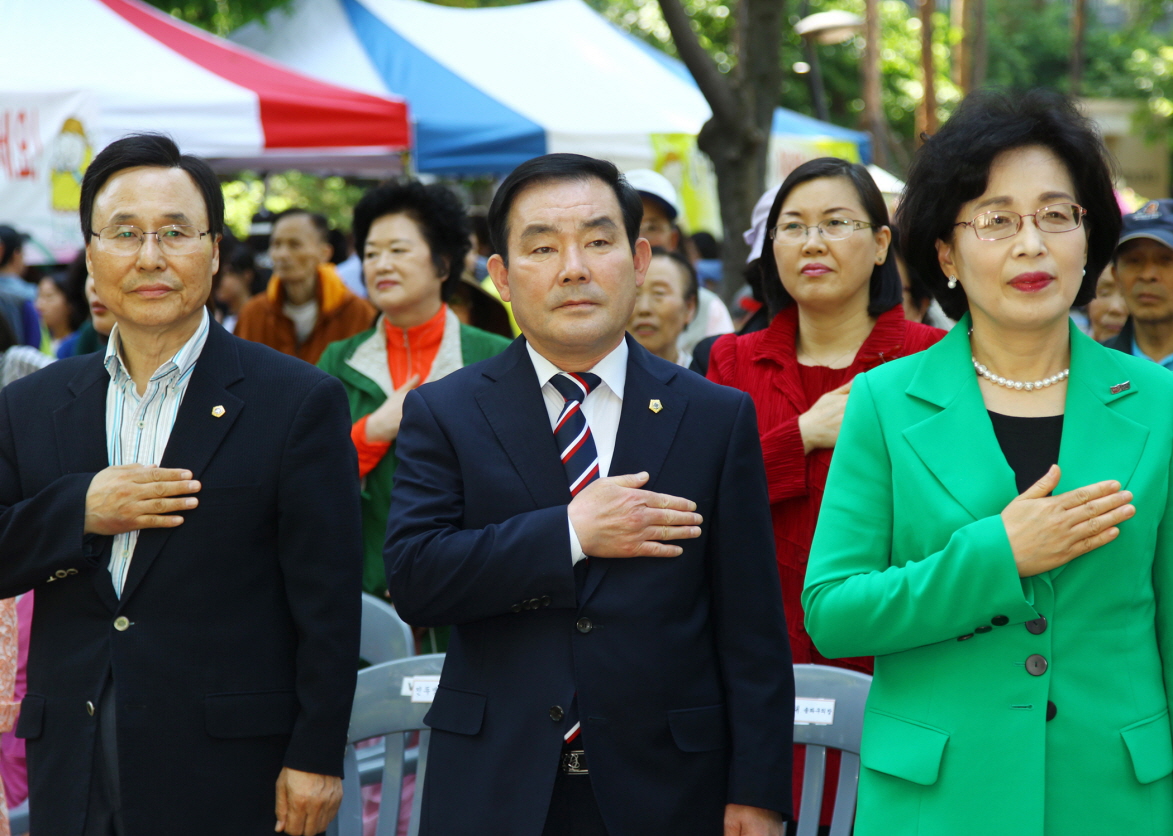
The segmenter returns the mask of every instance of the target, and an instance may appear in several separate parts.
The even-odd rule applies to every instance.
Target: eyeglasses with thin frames
[[[184,255],[193,253],[198,250],[203,237],[210,234],[210,230],[201,232],[195,227],[188,225],[170,225],[162,227],[153,232],[147,232],[134,225],[112,225],[90,234],[98,239],[98,247],[105,252],[125,256],[138,254],[148,235],[154,235],[160,250],[167,255]]]
[[[1042,232],[1058,233],[1072,231],[1080,227],[1086,210],[1078,204],[1064,202],[1041,207],[1036,212],[1024,215],[1006,210],[996,210],[978,214],[970,222],[958,222],[953,226],[969,226],[980,240],[987,241],[1003,240],[1014,236],[1021,230],[1025,217],[1033,218],[1036,226]]]
[[[796,221],[789,221],[778,224],[770,230],[769,236],[771,240],[782,240],[790,242],[797,242],[806,240],[809,235],[810,230],[817,229],[820,235],[827,240],[843,240],[849,237],[858,229],[871,228],[874,224],[845,218],[829,218],[813,226],[808,226]]]

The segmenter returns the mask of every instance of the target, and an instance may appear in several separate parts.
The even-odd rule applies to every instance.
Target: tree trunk
[[[986,0],[970,0],[970,25],[973,31],[973,44],[971,85],[969,89],[976,89],[984,86],[987,75],[988,63],[988,43],[986,19]]]
[[[953,0],[950,7],[951,24],[953,28],[961,32],[961,37],[953,47],[951,75],[954,84],[959,87],[963,95],[969,91],[971,82],[971,60],[972,46],[971,31],[967,14],[970,0]]]
[[[658,0],[678,52],[714,112],[698,136],[698,147],[710,157],[716,174],[723,229],[724,298],[729,302],[744,283],[743,272],[748,249],[741,235],[750,225],[753,206],[764,190],[766,159],[771,124],[782,77],[780,58],[781,28],[786,4],[780,0],[739,0],[737,11],[736,64],[727,76],[722,74],[697,40],[680,0]]]
[[[1082,74],[1084,59],[1085,34],[1086,22],[1086,0],[1074,0],[1072,24],[1072,46],[1070,66],[1070,72],[1071,96],[1081,96]]]
[[[921,56],[923,83],[923,97],[917,111],[915,144],[919,147],[922,142],[922,134],[933,135],[937,129],[937,105],[935,87],[935,64],[933,54],[933,16],[936,4],[935,0],[919,0],[919,15],[921,23]]]
[[[865,128],[872,137],[874,162],[882,168],[887,168],[889,161],[886,122],[883,110],[880,74],[880,29],[878,0],[865,0],[865,49],[863,65],[863,91]]]

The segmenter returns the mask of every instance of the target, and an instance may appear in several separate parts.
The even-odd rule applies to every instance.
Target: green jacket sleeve
[[[933,526],[933,503],[954,501],[926,471],[916,485],[917,507],[894,505],[894,455],[916,457],[898,433],[893,433],[896,451],[889,449],[867,374],[855,379],[833,459],[810,555],[802,600],[807,630],[821,653],[832,658],[890,654],[971,634],[977,624],[988,624],[992,614],[1006,615],[1012,623],[1028,621],[1037,615],[1023,592],[1031,586],[1019,579],[1001,516],[988,517],[943,534],[943,548],[931,554],[911,554],[898,534],[903,526]],[[915,477],[915,467],[900,476]]]

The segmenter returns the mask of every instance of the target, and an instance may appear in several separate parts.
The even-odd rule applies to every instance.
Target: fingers
[[[634,488],[638,488],[645,484],[649,480],[649,475],[646,471],[634,474],[628,474],[606,477],[606,480],[599,480],[600,482],[608,480],[622,487]]]
[[[1061,508],[1069,510],[1117,492],[1121,490],[1121,484],[1113,479],[1081,487],[1064,493],[1059,496]]]
[[[686,539],[694,539],[701,536],[701,528],[697,526],[678,526],[661,525],[650,527],[644,531],[647,541],[656,541]]]
[[[421,379],[418,373],[412,375],[405,381],[404,385],[399,388],[395,391],[405,393],[419,385]]]
[[[641,543],[637,548],[633,556],[669,558],[680,556],[684,551],[681,547],[662,543],[650,540]]]
[[[134,519],[127,531],[148,528],[161,528],[176,527],[183,524],[185,518],[177,516],[149,515],[144,515]]]
[[[285,829],[285,822],[287,810],[287,799],[284,775],[280,775],[276,785],[276,794],[275,815],[276,819],[275,832],[283,832]]]
[[[192,479],[193,475],[189,470],[169,468],[164,468],[152,465],[127,465],[126,468],[131,471],[135,481],[141,483],[161,482],[168,483]]]
[[[1096,515],[1072,528],[1072,534],[1076,539],[1078,544],[1083,544],[1095,538],[1135,515],[1135,506],[1127,503],[1113,508],[1101,514]],[[1090,546],[1079,553],[1089,551],[1097,546]]]
[[[1097,499],[1089,501],[1081,506],[1076,506],[1075,511],[1083,515],[1085,520],[1091,520],[1123,506],[1131,501],[1133,494],[1129,491],[1122,490]]]
[[[703,518],[700,514],[692,512],[668,509],[649,508],[645,514],[648,525],[687,526],[700,526],[703,522]]]
[[[853,378],[844,384],[832,390],[830,390],[834,393],[839,394],[849,394],[851,388],[855,378]]]
[[[1019,496],[1020,499],[1034,499],[1048,496],[1056,487],[1060,479],[1061,474],[1060,469],[1057,465],[1052,465],[1042,477]]]
[[[696,503],[688,499],[671,495],[645,491],[640,491],[645,496],[641,497],[643,504],[649,508],[669,511],[684,512],[693,512],[697,508]],[[699,524],[700,520],[692,521],[681,521],[690,524]]]

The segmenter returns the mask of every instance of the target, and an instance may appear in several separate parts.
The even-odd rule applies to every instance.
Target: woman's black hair
[[[457,289],[464,267],[464,259],[470,248],[471,224],[461,201],[451,190],[439,184],[426,185],[416,180],[405,180],[378,186],[367,192],[355,207],[353,217],[353,231],[356,252],[360,260],[364,258],[365,245],[372,225],[378,219],[391,214],[405,214],[415,222],[428,245],[437,274],[444,277],[441,293],[445,301]]]
[[[76,331],[86,319],[88,314],[88,303],[79,305],[72,291],[73,279],[72,275],[75,269],[76,261],[67,268],[56,271],[44,277],[50,280],[66,300],[68,312],[68,325],[70,332]],[[81,259],[83,275],[85,273],[84,260],[84,255]],[[84,301],[84,278],[82,279],[83,291],[82,297]]]
[[[973,234],[972,230],[955,227],[961,207],[986,191],[991,166],[999,156],[1011,150],[1032,146],[1045,147],[1063,162],[1073,182],[1076,201],[1088,211],[1083,220],[1088,242],[1085,278],[1073,303],[1081,306],[1094,297],[1096,279],[1111,259],[1120,235],[1121,217],[1113,192],[1112,162],[1093,123],[1078,111],[1072,100],[1054,91],[1037,89],[1018,96],[1005,91],[980,90],[968,95],[945,125],[919,149],[912,164],[896,219],[903,245],[902,254],[910,270],[927,284],[949,318],[958,319],[968,311],[968,298],[960,285],[950,290],[938,260],[937,241],[952,242],[956,234]]]
[[[792,171],[782,184],[769,211],[766,222],[766,231],[775,228],[783,204],[794,188],[809,181],[825,178],[844,178],[850,182],[857,194],[870,222],[876,230],[889,224],[889,215],[882,195],[865,166],[837,158],[825,157],[805,162]],[[874,266],[869,285],[868,315],[875,317],[902,302],[902,287],[890,247],[884,263]],[[778,270],[771,240],[767,239],[763,246],[760,264],[763,292],[772,317],[795,302],[782,284]]]
[[[85,260],[85,250],[80,250],[66,269],[66,295],[69,300],[71,309],[79,314],[80,318],[74,330],[91,317],[89,302],[85,291],[85,287],[88,276],[88,271]]]

